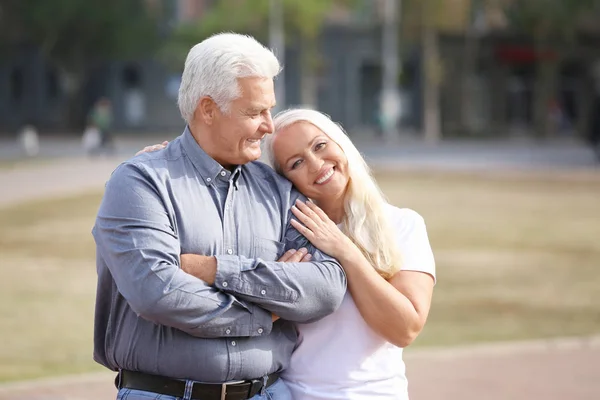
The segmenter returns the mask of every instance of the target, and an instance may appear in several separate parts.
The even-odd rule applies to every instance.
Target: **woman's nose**
[[[320,171],[323,165],[323,160],[320,158],[315,156],[311,156],[308,161],[309,165],[309,170],[312,172],[316,172]]]

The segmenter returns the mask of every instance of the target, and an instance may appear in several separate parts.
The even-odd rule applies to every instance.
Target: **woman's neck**
[[[330,219],[337,224],[341,223],[345,215],[344,202],[343,196],[336,199],[315,200],[315,204],[321,208]]]

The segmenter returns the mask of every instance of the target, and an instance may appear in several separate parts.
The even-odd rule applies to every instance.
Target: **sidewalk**
[[[28,166],[16,169],[0,170],[0,207],[24,201],[72,195],[92,190],[101,190],[115,168],[121,161],[120,158],[113,157],[96,159],[80,158],[72,158],[50,162],[48,164]]]
[[[407,366],[411,400],[591,400],[600,398],[600,337],[586,339],[576,338],[486,345],[444,349],[407,349],[405,359]],[[116,390],[113,385],[114,373],[107,372],[12,384],[0,385],[0,400],[28,399],[33,400],[91,400],[115,398]]]

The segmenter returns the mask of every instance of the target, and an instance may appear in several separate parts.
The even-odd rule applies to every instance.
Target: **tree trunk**
[[[424,78],[424,118],[423,122],[424,134],[424,138],[427,143],[433,144],[438,143],[442,136],[441,127],[440,96],[441,70],[438,37],[437,33],[433,24],[426,24],[423,25],[422,39]]]
[[[477,35],[472,26],[472,18],[469,18],[469,24],[466,28],[465,33],[463,64],[461,84],[460,113],[460,129],[467,133],[472,133],[475,129],[473,116],[474,110],[473,103],[474,81],[477,71],[477,58],[479,41]]]
[[[318,106],[318,82],[316,73],[318,66],[318,58],[317,41],[316,40],[305,39],[301,48],[301,80],[300,97],[302,106],[316,109]]]
[[[535,137],[539,139],[546,139],[555,135],[557,126],[556,121],[558,110],[557,93],[559,69],[559,62],[558,58],[551,55],[544,57],[542,53],[538,52],[541,56],[537,63],[535,72],[534,95],[534,113],[533,117]],[[539,52],[548,49],[540,46],[536,46]]]
[[[62,70],[61,76],[63,89],[64,89],[66,98],[63,122],[65,130],[66,129],[77,132],[82,131],[85,126],[86,118],[84,104],[84,93],[83,93],[85,78],[83,71],[69,70]]]
[[[577,91],[577,112],[576,129],[577,135],[581,138],[587,139],[590,135],[591,121],[595,96],[595,83],[589,72],[587,71],[582,74],[582,79]]]

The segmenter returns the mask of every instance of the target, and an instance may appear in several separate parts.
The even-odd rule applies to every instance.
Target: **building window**
[[[23,72],[21,68],[15,67],[12,71],[10,75],[9,90],[11,101],[16,103],[21,101],[23,97],[24,91],[24,81]]]
[[[137,66],[132,64],[125,67],[122,74],[123,86],[127,89],[141,88],[141,77],[140,68]]]
[[[50,67],[46,68],[46,75],[45,79],[46,87],[46,95],[49,100],[54,100],[58,97],[59,93],[59,89],[58,76],[56,70]]]

